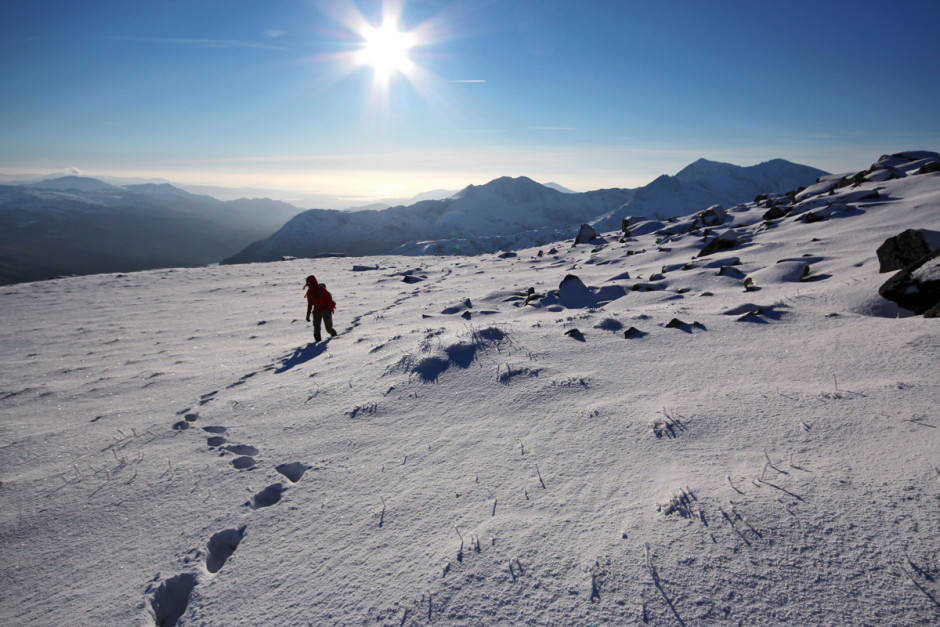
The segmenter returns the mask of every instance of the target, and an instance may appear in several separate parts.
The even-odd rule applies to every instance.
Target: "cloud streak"
[[[243,48],[278,51],[285,51],[289,48],[284,46],[250,41],[238,40],[212,39],[155,38],[131,36],[108,37],[109,40],[168,45],[175,45],[215,49]]]

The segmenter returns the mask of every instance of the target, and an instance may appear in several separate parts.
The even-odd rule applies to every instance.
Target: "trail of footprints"
[[[149,597],[149,607],[154,624],[158,627],[174,627],[185,612],[193,592],[200,581],[200,573],[185,572],[162,580],[159,572],[144,590]],[[203,550],[190,551],[199,561],[203,561],[207,576],[216,576],[247,534],[247,524],[239,527],[222,530],[212,535]],[[231,461],[233,468],[240,471],[254,469],[258,463],[256,459],[260,452],[255,446],[228,442],[228,428],[219,424],[200,427],[206,436],[206,442],[210,449],[222,455],[235,455]],[[251,511],[276,505],[282,498],[287,488],[282,482],[270,484],[242,504]],[[278,465],[274,468],[291,484],[298,482],[311,467],[301,462],[295,461]],[[180,431],[200,428],[195,425],[201,416],[197,413],[187,409],[180,412],[184,418],[172,424],[172,429]],[[396,301],[384,309],[357,316],[349,323],[348,331],[358,327],[365,316],[378,315],[415,296],[416,291],[400,295]],[[200,408],[214,401],[220,391],[216,390],[200,396],[197,403]],[[225,388],[230,389],[243,385],[259,372],[251,372]],[[272,364],[261,370],[266,371],[274,370],[276,366]],[[405,275],[413,280],[427,278]],[[188,557],[183,561],[190,562]]]
[[[185,612],[194,589],[199,584],[202,573],[185,572],[160,581],[162,575],[158,573],[146,588],[145,594],[149,596],[150,615],[156,627],[174,627]],[[203,550],[195,549],[182,561],[188,563],[193,559],[205,566],[206,576],[216,576],[247,534],[247,523],[238,527],[225,529],[214,534],[210,537]],[[206,438],[206,443],[211,450],[223,456],[233,455],[232,466],[239,471],[254,469],[258,463],[256,459],[260,452],[255,446],[228,442],[228,428],[220,425],[201,426]],[[284,484],[276,481],[255,494],[242,505],[251,511],[273,506],[281,500],[287,488]],[[301,462],[297,461],[278,465],[274,468],[291,484],[298,482],[311,467]],[[173,424],[172,429],[178,431],[195,429],[200,416],[188,409],[182,411],[183,419]],[[201,396],[198,403],[201,407],[212,401],[216,395],[216,391]]]

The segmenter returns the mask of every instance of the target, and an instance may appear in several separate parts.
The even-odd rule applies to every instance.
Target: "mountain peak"
[[[675,178],[684,183],[693,182],[699,180],[723,176],[726,176],[740,167],[727,163],[712,161],[704,158],[700,158],[684,168],[674,176]]]
[[[525,176],[514,177],[503,176],[482,185],[469,185],[458,193],[454,198],[468,198],[483,194],[492,194],[505,199],[521,200],[538,198],[548,194],[561,193],[553,189],[545,186]]]

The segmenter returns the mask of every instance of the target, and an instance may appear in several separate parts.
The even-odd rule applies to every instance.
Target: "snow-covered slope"
[[[612,232],[594,245],[562,243],[509,256],[325,259],[79,277],[2,288],[0,301],[0,623],[7,625],[311,625],[536,624],[935,625],[940,617],[939,333],[936,320],[910,316],[879,297],[878,245],[908,227],[940,231],[940,173],[920,173],[907,165],[878,168],[795,202],[783,195],[682,220],[620,242]],[[313,272],[337,300],[337,338],[315,345],[303,316],[302,278]],[[731,230],[735,248],[700,256],[705,244]]]

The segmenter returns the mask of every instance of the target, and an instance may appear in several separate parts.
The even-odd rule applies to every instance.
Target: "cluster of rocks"
[[[883,156],[868,169],[851,175],[831,175],[820,177],[814,185],[783,193],[758,195],[751,206],[765,207],[761,228],[772,228],[786,218],[812,223],[860,213],[865,209],[859,203],[874,203],[882,199],[879,191],[870,185],[857,189],[864,184],[940,172],[940,153],[925,151],[910,151]],[[916,314],[931,317],[940,317],[940,233],[921,229],[910,229],[888,239],[877,251],[881,272],[898,272],[878,290],[881,296]],[[735,224],[733,212],[748,205],[740,205],[728,210],[719,205],[714,205],[686,219],[672,218],[667,223],[628,217],[623,218],[621,244],[642,233],[656,233],[658,250],[667,251],[663,246],[681,236],[700,233],[704,243],[696,257],[700,258],[747,245],[753,232]],[[553,295],[566,307],[594,306],[605,299],[586,286],[576,277],[568,275]],[[786,260],[770,270],[772,280],[809,281],[810,267],[807,260]],[[748,276],[723,263],[718,274],[744,277],[746,291],[760,290],[756,276]],[[599,237],[592,225],[582,224],[575,239],[575,244],[589,243]],[[658,289],[654,283],[635,284],[632,290]],[[690,269],[696,266],[694,260],[678,269]],[[663,279],[662,275],[653,275],[649,281]],[[524,304],[530,304],[534,299],[530,293]]]

